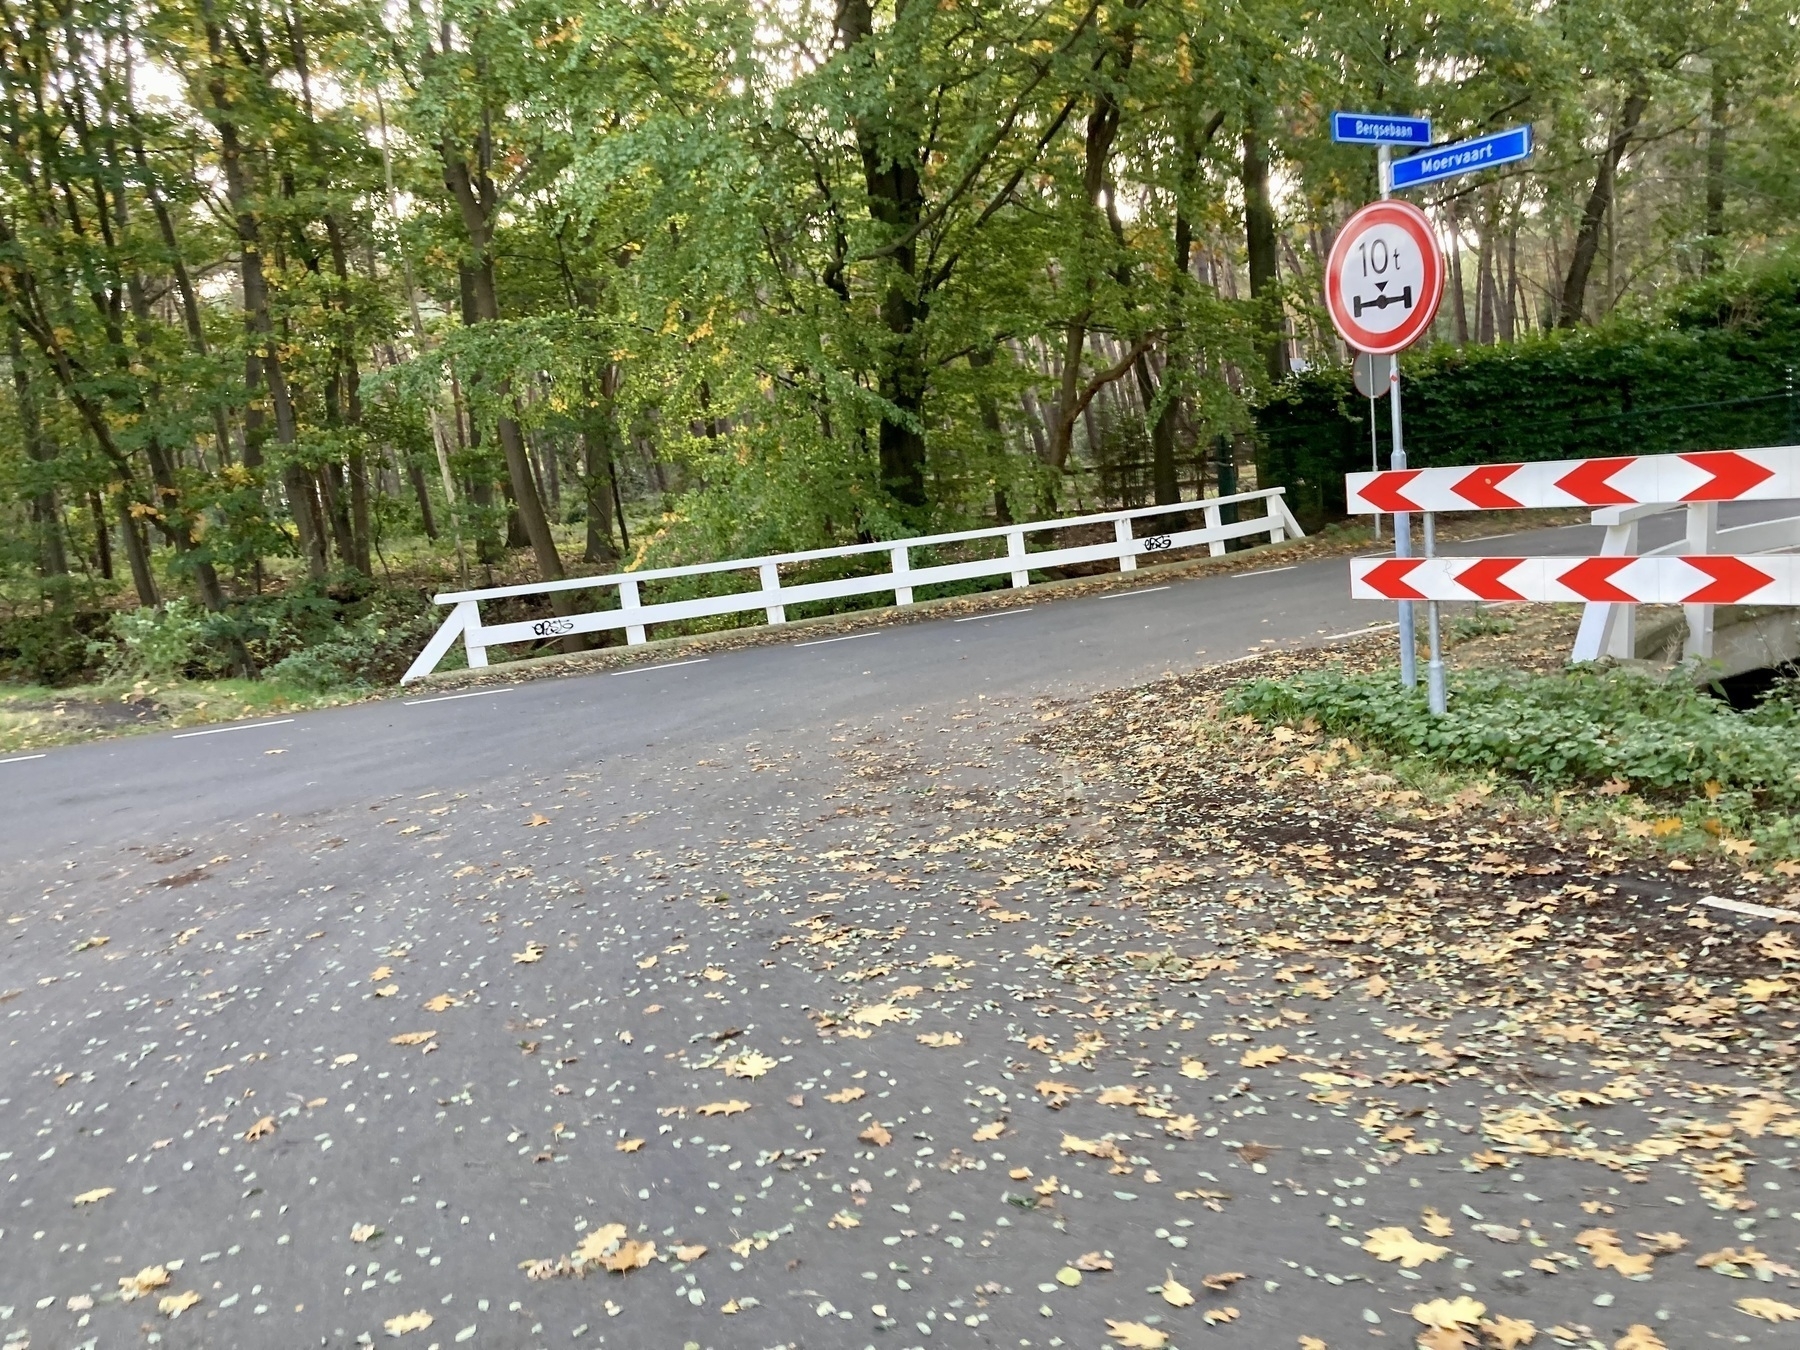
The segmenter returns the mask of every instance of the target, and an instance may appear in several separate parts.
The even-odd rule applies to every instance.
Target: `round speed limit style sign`
[[[1327,307],[1336,330],[1354,350],[1377,354],[1397,353],[1419,339],[1428,329],[1438,310],[1446,272],[1435,232],[1426,214],[1408,202],[1388,200],[1369,204],[1355,213],[1338,234],[1328,261],[1325,283]]]

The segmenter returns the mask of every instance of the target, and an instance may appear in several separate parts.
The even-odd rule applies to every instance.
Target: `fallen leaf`
[[[549,818],[539,813],[535,813],[524,825],[528,828],[532,828],[545,826],[551,823]]]
[[[874,1122],[857,1136],[859,1140],[872,1144],[878,1147],[884,1147],[891,1143],[893,1137],[890,1131],[879,1122]]]
[[[1426,1326],[1454,1330],[1463,1326],[1473,1327],[1479,1324],[1486,1311],[1484,1304],[1466,1295],[1462,1295],[1453,1300],[1440,1298],[1412,1306],[1411,1315]]]
[[[1202,1312],[1201,1316],[1203,1321],[1209,1325],[1216,1325],[1225,1324],[1235,1321],[1240,1316],[1238,1308],[1229,1306],[1212,1309],[1208,1309]]]
[[[576,1263],[597,1263],[607,1254],[614,1250],[627,1235],[628,1229],[624,1224],[608,1223],[586,1233],[572,1255]]]
[[[1120,1322],[1107,1319],[1108,1334],[1127,1350],[1160,1350],[1169,1343],[1167,1333],[1139,1322]]]
[[[866,1095],[865,1089],[860,1086],[849,1086],[837,1092],[825,1094],[825,1100],[837,1104],[846,1104],[860,1099]]]
[[[1204,1062],[1195,1058],[1183,1059],[1180,1070],[1182,1076],[1192,1079],[1203,1079],[1209,1076],[1209,1072]]]
[[[277,1128],[274,1116],[267,1115],[258,1119],[242,1136],[244,1140],[253,1142],[273,1135]]]
[[[1092,1251],[1079,1256],[1073,1263],[1076,1269],[1086,1272],[1098,1272],[1111,1271],[1114,1267],[1114,1261],[1102,1251]]]
[[[1298,1338],[1299,1350],[1330,1350],[1324,1340],[1314,1337],[1303,1335]]]
[[[1666,1345],[1651,1328],[1643,1324],[1633,1324],[1621,1338],[1614,1342],[1613,1350],[1669,1350]]]
[[[1059,1283],[1067,1287],[1075,1287],[1081,1285],[1083,1278],[1083,1274],[1072,1266],[1064,1266],[1057,1271],[1054,1278]]]
[[[1528,1345],[1536,1338],[1536,1328],[1531,1321],[1499,1315],[1490,1320],[1485,1320],[1480,1324],[1483,1331],[1496,1342],[1500,1350],[1514,1350],[1518,1347]]]
[[[751,1050],[725,1061],[722,1067],[727,1076],[749,1079],[760,1078],[777,1065],[778,1061],[760,1052]]]
[[[399,1046],[410,1046],[419,1045],[431,1040],[437,1034],[432,1031],[420,1031],[399,1034],[390,1038],[390,1043]]]
[[[459,1000],[447,993],[435,996],[422,1004],[425,1010],[436,1013],[442,1012],[459,1005]]]
[[[1045,1099],[1048,1105],[1053,1109],[1060,1109],[1073,1096],[1080,1095],[1082,1091],[1079,1087],[1053,1080],[1042,1080],[1034,1085],[1033,1090]]]
[[[191,1290],[178,1294],[163,1296],[158,1300],[158,1311],[167,1317],[174,1318],[201,1302],[201,1296],[196,1292]]]
[[[393,1337],[428,1328],[433,1324],[434,1318],[429,1312],[422,1309],[386,1320],[383,1325],[387,1333]]]
[[[1421,1213],[1421,1226],[1429,1234],[1436,1237],[1448,1237],[1453,1235],[1454,1229],[1450,1221],[1433,1207],[1427,1206]]]
[[[916,1039],[920,1043],[932,1048],[948,1048],[963,1045],[963,1038],[959,1032],[950,1031],[919,1034]]]
[[[655,1245],[648,1241],[625,1240],[611,1253],[602,1257],[600,1263],[608,1272],[623,1273],[644,1267],[656,1256]]]
[[[878,1026],[890,1023],[912,1021],[917,1015],[913,1010],[898,1007],[889,1002],[858,1007],[851,1012],[851,1021],[863,1025]]]
[[[104,1187],[77,1194],[73,1199],[72,1203],[76,1206],[82,1206],[96,1203],[114,1194],[116,1188]]]
[[[1412,1269],[1426,1262],[1439,1260],[1450,1251],[1445,1247],[1423,1242],[1413,1236],[1406,1227],[1395,1226],[1371,1230],[1362,1247],[1382,1261],[1398,1261],[1405,1269]]]
[[[353,1226],[350,1232],[350,1239],[353,1243],[365,1244],[380,1234],[381,1230],[377,1226],[370,1224],[358,1224]]]
[[[1735,1306],[1741,1311],[1753,1317],[1772,1322],[1779,1322],[1800,1320],[1800,1308],[1771,1298],[1755,1297],[1737,1300]]]
[[[1246,1051],[1239,1061],[1242,1066],[1255,1068],[1268,1067],[1285,1059],[1289,1053],[1284,1045],[1275,1045]]]
[[[729,1117],[749,1110],[753,1105],[748,1102],[735,1099],[729,1101],[709,1103],[696,1108],[696,1114],[704,1116],[724,1115]]]
[[[828,1222],[827,1227],[834,1228],[849,1229],[859,1227],[861,1223],[860,1217],[850,1211],[846,1210],[837,1212]]]
[[[1006,1132],[1007,1124],[1006,1120],[996,1120],[975,1130],[972,1134],[972,1140],[976,1142],[988,1142],[998,1139]]]
[[[512,954],[513,962],[521,964],[529,964],[538,962],[547,949],[543,944],[536,942],[530,942],[524,951]]]
[[[615,1151],[628,1154],[637,1152],[643,1147],[645,1140],[641,1138],[625,1138],[615,1142]]]
[[[1203,1286],[1210,1290],[1217,1292],[1223,1292],[1246,1277],[1244,1272],[1232,1271],[1206,1275],[1202,1279]]]
[[[1104,1088],[1095,1099],[1098,1105],[1142,1105],[1147,1100],[1137,1088],[1130,1086]]]
[[[128,1302],[169,1284],[171,1276],[165,1267],[158,1265],[143,1268],[134,1275],[118,1278],[121,1299]]]
[[[1196,1300],[1192,1292],[1170,1275],[1166,1280],[1160,1291],[1165,1301],[1175,1307],[1190,1307]]]
[[[1789,992],[1791,987],[1785,980],[1752,978],[1742,982],[1739,989],[1751,1001],[1757,1003],[1766,1003],[1774,996]]]
[[[707,1252],[708,1248],[705,1244],[694,1244],[690,1245],[678,1245],[671,1248],[671,1253],[677,1262],[692,1262],[701,1258]]]

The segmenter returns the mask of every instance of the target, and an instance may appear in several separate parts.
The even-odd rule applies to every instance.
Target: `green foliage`
[[[187,673],[203,647],[208,634],[207,615],[189,600],[175,599],[160,609],[146,608],[114,614],[110,627],[114,642],[106,653],[106,673],[110,678],[124,680],[172,680]]]
[[[1658,679],[1628,670],[1582,667],[1549,676],[1479,669],[1453,673],[1447,714],[1432,717],[1422,688],[1407,690],[1388,673],[1305,672],[1286,682],[1256,681],[1234,691],[1231,710],[1268,722],[1299,723],[1309,719],[1326,732],[1449,770],[1512,775],[1545,790],[1621,781],[1645,796],[1678,798],[1737,792],[1760,805],[1791,810],[1800,806],[1800,709],[1790,687],[1743,714],[1680,678]]]

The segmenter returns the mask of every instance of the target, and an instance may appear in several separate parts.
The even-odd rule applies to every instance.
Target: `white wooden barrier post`
[[[1687,508],[1686,551],[1691,557],[1717,553],[1719,507],[1717,502],[1691,503]],[[1683,653],[1684,659],[1710,659],[1714,651],[1714,632],[1715,606],[1708,604],[1684,605],[1687,629]]]
[[[1265,535],[1272,543],[1304,535],[1278,487],[1217,498],[840,548],[438,595],[437,602],[454,608],[402,679],[407,684],[433,671],[459,636],[463,639],[470,667],[486,666],[488,648],[579,634],[623,629],[630,646],[646,643],[650,625],[761,610],[768,624],[786,623],[788,608],[801,604],[891,592],[897,605],[913,605],[917,587],[976,579],[1007,577],[1013,589],[1030,587],[1031,571],[1115,560],[1123,573],[1136,570],[1139,556],[1203,546],[1215,556],[1224,552],[1230,540]],[[478,611],[481,601],[610,588],[617,590],[618,608],[485,626]],[[758,573],[757,589],[645,605],[640,588],[644,582],[748,571]],[[888,571],[821,582],[783,584],[780,567],[811,562],[886,554]],[[1004,539],[1004,555],[914,568],[910,555],[914,549]],[[1112,540],[1031,550],[1028,535],[1101,527],[1112,525]],[[1136,535],[1134,522],[1198,511],[1204,515],[1205,528]],[[1222,507],[1262,502],[1264,514],[1224,524]]]

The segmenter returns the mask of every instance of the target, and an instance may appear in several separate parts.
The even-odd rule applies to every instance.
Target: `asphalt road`
[[[1043,1109],[1022,1001],[1060,998],[1075,1019],[1107,986],[1078,993],[1043,967],[1057,949],[1160,941],[1154,915],[1068,891],[1051,874],[1045,814],[1066,809],[1055,766],[1019,743],[1036,700],[1128,685],[1268,647],[1330,640],[1388,621],[1388,606],[1348,602],[1344,562],[1329,560],[987,614],[461,696],[421,695],[253,725],[84,745],[0,765],[7,881],[0,941],[0,1345],[543,1346],[1101,1345],[1110,1319],[1160,1325],[1188,1345],[1228,1332],[1150,1294],[1165,1278],[1243,1270],[1241,1345],[1411,1334],[1402,1305],[1422,1290],[1456,1293],[1457,1271],[1427,1272],[1418,1288],[1356,1272],[1329,1205],[1304,1226],[1278,1196],[1235,1207],[1207,1198],[1239,1160],[1217,1158],[1219,1126],[1268,1109],[1254,1092],[1183,1093],[1178,1066],[1224,1023],[1189,1005],[1176,1032],[1150,1000],[1087,1043],[1077,1022],[1050,1030],[1070,1073],[1144,1089],[1199,1116],[1193,1128],[1071,1158],[1064,1134],[1104,1135],[1108,1107]],[[1375,1208],[1418,1207],[1398,1178],[1359,1161],[1338,1178]],[[1511,537],[1509,552],[1591,550],[1590,531]],[[1297,1149],[1317,1111],[1283,1125]]]

